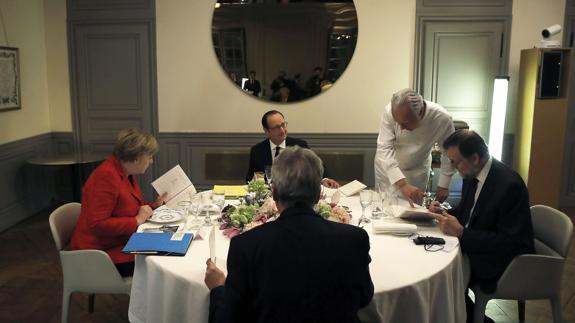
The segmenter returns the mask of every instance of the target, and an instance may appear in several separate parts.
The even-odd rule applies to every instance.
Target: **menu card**
[[[196,189],[179,164],[174,167],[155,180],[152,185],[158,194],[160,195],[167,192],[168,194],[166,198],[166,205],[171,208],[176,208],[179,201],[187,200],[196,193]]]

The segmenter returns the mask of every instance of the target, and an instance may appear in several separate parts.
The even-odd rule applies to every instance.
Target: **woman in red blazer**
[[[165,193],[153,203],[145,203],[142,198],[142,194],[134,175],[143,174],[153,162],[153,155],[159,150],[157,141],[152,135],[135,128],[121,130],[118,135],[114,151],[90,176],[83,188],[81,213],[71,241],[71,246],[73,250],[86,249],[97,249],[107,252],[123,277],[133,275],[134,263],[134,255],[124,254],[121,251],[131,236],[137,229],[138,225],[145,222],[152,214],[152,209],[164,203]]]

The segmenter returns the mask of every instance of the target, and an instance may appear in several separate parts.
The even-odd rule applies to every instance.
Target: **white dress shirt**
[[[275,157],[275,153],[276,147],[280,146],[280,154],[286,147],[286,141],[284,140],[280,145],[276,145],[270,140],[268,140],[270,144],[272,160],[272,164]]]
[[[478,179],[477,187],[474,198],[474,202],[469,214],[468,220],[465,226],[467,228],[470,222],[473,215],[474,208],[479,196],[486,179],[490,170],[492,163],[493,159],[491,155],[488,160],[482,169],[476,177],[477,181]]]
[[[387,186],[405,178],[409,184],[424,190],[428,181],[431,164],[431,151],[434,144],[438,143],[441,149],[441,166],[438,186],[448,188],[455,170],[451,166],[445,150],[441,147],[444,141],[454,130],[452,119],[448,112],[441,105],[425,100],[426,106],[425,113],[419,127],[412,131],[402,130],[393,118],[390,103],[385,107],[381,121],[374,164],[376,184]]]

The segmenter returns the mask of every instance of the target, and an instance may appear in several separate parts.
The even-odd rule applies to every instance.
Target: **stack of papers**
[[[347,196],[351,196],[361,191],[367,187],[366,185],[356,180],[353,181],[340,187],[339,190],[342,193]]]
[[[403,206],[397,205],[393,207],[395,216],[403,219],[418,220],[430,220],[434,219],[433,217],[426,208],[419,206],[412,207],[408,206]]]
[[[246,185],[230,185],[226,186],[222,185],[215,185],[213,189],[214,194],[215,193],[222,193],[224,194],[226,198],[234,198],[246,196],[248,194],[247,190]]]
[[[188,233],[184,234],[181,240],[172,239],[173,233],[157,233],[135,232],[130,238],[128,242],[122,251],[123,253],[138,254],[166,255],[175,256],[184,256],[188,250],[194,234]]]

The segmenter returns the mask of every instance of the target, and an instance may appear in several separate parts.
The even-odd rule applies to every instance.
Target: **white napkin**
[[[408,234],[417,232],[417,226],[413,224],[401,223],[388,222],[382,221],[372,221],[372,228],[374,233],[391,233]]]

